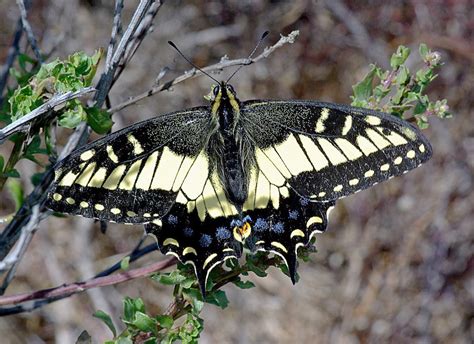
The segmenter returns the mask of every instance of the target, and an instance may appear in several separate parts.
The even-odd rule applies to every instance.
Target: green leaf
[[[367,102],[369,98],[372,94],[372,85],[377,72],[377,68],[375,65],[371,65],[371,69],[364,78],[364,79],[352,87],[354,96],[351,97],[353,106],[362,106]]]
[[[93,315],[95,317],[103,321],[108,328],[110,329],[113,334],[114,338],[115,337],[117,336],[115,327],[111,318],[108,314],[101,310],[97,310]]]
[[[63,113],[59,118],[58,123],[61,126],[66,128],[73,129],[77,127],[84,119],[86,119],[85,115],[87,116],[81,107],[77,107],[73,110],[68,110]]]
[[[135,314],[135,318],[132,324],[142,331],[147,332],[151,332],[156,335],[157,335],[157,321],[146,314],[142,312],[136,312]]]
[[[113,122],[111,119],[111,115],[105,110],[98,109],[98,108],[93,107],[91,108],[86,108],[85,110],[87,114],[87,122],[94,131],[99,134],[104,134],[108,133],[111,129]]]
[[[225,309],[228,306],[229,302],[225,292],[221,290],[217,290],[217,291],[212,292],[207,295],[205,301],[208,303],[213,304],[221,308],[221,309]]]
[[[83,330],[77,339],[75,344],[92,344],[92,339],[90,335],[87,331]]]
[[[187,280],[187,277],[181,274],[178,270],[175,270],[170,273],[159,273],[155,274],[151,277],[153,280],[166,285],[177,285]]]
[[[120,337],[122,338],[118,338],[115,342],[117,344],[133,344],[133,342],[131,338],[125,337]]]
[[[183,294],[185,298],[190,303],[192,307],[194,312],[197,313],[201,312],[202,309],[204,305],[204,303],[202,300],[202,296],[199,290],[194,288],[191,288],[184,291]]]
[[[141,298],[131,299],[133,298],[125,297],[123,301],[124,311],[124,321],[131,323],[132,323],[135,317],[135,312],[140,312],[145,313],[145,306]]]
[[[31,177],[31,181],[34,186],[35,186],[39,185],[44,175],[44,173],[40,172],[38,173],[34,173]]]
[[[235,285],[241,289],[248,289],[256,287],[254,283],[250,281],[246,281],[238,280],[233,282]]]
[[[173,318],[171,316],[167,315],[159,315],[154,318],[158,321],[158,322],[162,328],[170,329],[173,326],[174,322]]]
[[[7,188],[15,204],[15,210],[18,211],[22,205],[24,201],[24,194],[21,182],[19,180],[15,179],[9,179],[7,184]]]
[[[398,69],[406,60],[410,54],[410,49],[402,45],[398,47],[397,52],[392,55],[390,62],[391,67],[394,69]]]
[[[125,271],[126,269],[127,271],[129,267],[130,257],[131,256],[127,256],[123,258],[120,263],[120,268]]]
[[[2,173],[4,166],[4,159],[2,155],[0,155],[0,174]]]
[[[12,170],[6,171],[5,170],[4,175],[11,178],[20,178],[20,176],[19,172],[15,169],[10,169]]]
[[[429,51],[429,50],[426,44],[422,43],[421,43],[419,47],[419,53],[422,59],[425,60],[427,55],[428,55]]]
[[[401,66],[398,72],[396,83],[402,86],[406,85],[409,82],[410,78],[410,73],[407,67],[403,65],[404,66]]]

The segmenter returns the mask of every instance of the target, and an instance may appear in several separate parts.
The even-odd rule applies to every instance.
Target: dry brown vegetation
[[[274,269],[266,279],[251,278],[258,286],[248,291],[226,286],[231,305],[225,311],[208,304],[204,312],[205,328],[201,338],[202,343],[375,343],[383,342],[446,343],[472,343],[474,336],[474,210],[473,187],[474,153],[474,8],[471,1],[349,1],[337,0],[315,1],[168,1],[158,13],[153,33],[147,38],[111,94],[112,105],[148,89],[162,68],[168,66],[170,79],[190,68],[165,42],[172,39],[200,67],[217,62],[225,55],[231,58],[246,57],[263,31],[271,30],[266,43],[273,44],[282,35],[297,29],[301,32],[295,44],[286,46],[259,63],[243,68],[232,82],[241,99],[262,98],[298,98],[350,103],[351,87],[367,72],[369,63],[387,64],[390,55],[400,43],[416,50],[421,41],[440,52],[445,63],[429,92],[432,97],[447,98],[454,116],[451,120],[431,119],[427,134],[435,151],[432,160],[417,170],[340,201],[331,216],[329,231],[317,239],[318,251],[309,263],[300,264],[300,282],[293,287],[287,277]],[[116,261],[134,247],[142,232],[141,228],[110,225],[105,236],[94,221],[78,218],[50,218],[42,222],[7,294],[30,291],[88,278]],[[32,312],[0,319],[1,343],[72,343],[85,328],[98,343],[111,336],[100,321],[90,316],[97,308],[107,311],[117,320],[121,313],[121,300],[124,295],[144,298],[150,312],[163,312],[171,300],[171,290],[141,278],[121,285],[91,290]],[[35,2],[29,12],[29,20],[43,50],[60,58],[80,49],[90,53],[99,47],[107,47],[112,22],[113,0],[44,0]],[[207,77],[201,77],[178,85],[171,90],[145,100],[116,114],[114,130],[158,114],[201,104],[211,82]],[[5,60],[19,13],[13,1],[0,1],[0,62]],[[32,163],[22,162],[18,165],[26,192],[31,190]],[[0,195],[0,215],[13,212],[13,203],[6,192]],[[124,18],[129,19],[136,2],[125,1]],[[138,265],[164,258],[156,252],[143,259]],[[57,135],[63,143],[71,131],[63,130]],[[419,61],[413,57],[412,67],[417,69]],[[0,151],[5,156],[9,148],[6,144]],[[231,71],[226,69],[218,78],[227,76]],[[341,14],[340,4],[349,12]]]

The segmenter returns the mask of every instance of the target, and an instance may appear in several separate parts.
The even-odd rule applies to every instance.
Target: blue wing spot
[[[211,236],[207,234],[203,234],[200,239],[199,242],[199,243],[201,246],[202,247],[209,247],[212,242],[212,238]]]
[[[232,228],[235,227],[241,227],[243,225],[243,221],[239,219],[233,219],[230,224],[231,229]]]
[[[280,234],[284,232],[284,224],[282,222],[278,222],[272,226],[271,230],[275,232],[276,233]]]
[[[178,219],[177,216],[173,215],[169,215],[168,218],[168,223],[174,225],[176,225],[178,223]]]
[[[220,241],[225,240],[230,238],[231,237],[231,233],[227,228],[223,227],[218,227],[216,231],[216,236],[219,242]]]
[[[243,220],[244,224],[246,222],[252,222],[252,218],[248,215],[244,217]]]
[[[193,234],[193,229],[189,227],[187,227],[183,229],[183,232],[186,237],[191,237]]]
[[[261,218],[258,218],[255,223],[253,227],[257,232],[259,232],[264,231],[268,229],[268,223],[265,219]]]
[[[307,206],[309,204],[309,200],[306,198],[300,198],[300,204],[303,206]]]
[[[296,210],[290,210],[288,215],[289,219],[295,220],[298,219],[299,216],[299,212]]]

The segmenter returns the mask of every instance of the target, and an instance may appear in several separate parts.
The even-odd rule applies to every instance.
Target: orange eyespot
[[[251,232],[251,225],[247,222],[245,222],[242,226],[238,227],[234,227],[233,232],[234,238],[238,241],[243,243],[244,240],[250,236]]]

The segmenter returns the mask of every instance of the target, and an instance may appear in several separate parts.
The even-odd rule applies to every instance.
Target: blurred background
[[[425,131],[433,146],[434,156],[430,162],[410,173],[340,201],[331,215],[328,232],[317,237],[317,251],[309,263],[299,263],[300,282],[293,286],[288,278],[274,268],[266,279],[251,277],[257,288],[242,291],[233,286],[224,287],[231,303],[225,311],[208,304],[202,314],[205,322],[201,343],[472,343],[474,336],[474,203],[473,192],[474,144],[474,5],[472,0],[402,1],[295,0],[291,1],[167,1],[158,14],[153,31],[145,41],[111,93],[112,105],[149,89],[162,68],[171,68],[164,80],[180,75],[191,67],[165,43],[172,39],[199,67],[214,63],[224,57],[245,58],[265,29],[271,32],[264,45],[273,45],[282,35],[298,28],[300,35],[294,44],[284,46],[259,63],[243,68],[232,82],[241,100],[256,98],[298,98],[350,103],[351,87],[363,77],[372,62],[387,67],[390,56],[401,43],[414,51],[408,63],[413,70],[422,66],[417,51],[420,42],[441,53],[444,64],[428,92],[432,99],[447,98],[454,117],[449,120],[430,119],[430,128]],[[26,292],[89,278],[118,260],[135,246],[142,233],[142,228],[110,224],[105,236],[92,220],[70,217],[48,219],[42,222],[7,294]],[[150,313],[165,311],[171,301],[172,289],[141,279],[115,286],[91,290],[32,312],[0,319],[1,343],[73,343],[84,329],[99,343],[111,337],[110,332],[92,313],[98,309],[111,313],[116,323],[122,313],[122,296],[143,297]],[[61,58],[81,49],[91,54],[109,42],[114,4],[113,0],[34,0],[28,17],[44,51]],[[212,82],[205,76],[183,83],[114,115],[114,130],[158,114],[202,104]],[[0,0],[0,64],[5,61],[19,14],[15,1]],[[29,177],[36,166],[23,160],[18,166],[26,193],[32,189]],[[14,203],[5,192],[0,195],[0,216],[13,212]],[[128,21],[138,1],[125,1],[124,22]],[[163,259],[157,251],[136,263],[132,267]],[[63,145],[72,131],[62,129],[57,135]],[[229,68],[216,78],[225,78],[234,70]],[[0,151],[5,156],[10,150],[5,144]]]

